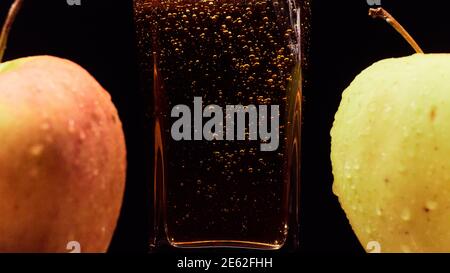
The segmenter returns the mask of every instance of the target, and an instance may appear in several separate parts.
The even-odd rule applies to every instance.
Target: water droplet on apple
[[[388,105],[388,106],[385,107],[384,112],[386,113],[390,113],[392,109],[392,107]]]
[[[37,167],[34,167],[30,169],[29,173],[30,177],[34,178],[38,176],[39,170]]]
[[[405,245],[402,245],[401,248],[402,252],[405,253],[411,253],[411,248],[410,250],[409,246]]]
[[[79,136],[80,140],[85,140],[86,138],[86,134],[82,131],[80,131]]]
[[[401,215],[400,216],[403,221],[409,221],[411,218],[411,214],[409,209],[404,209],[401,213]]]
[[[376,210],[376,215],[378,216],[382,216],[382,212],[381,208],[377,207]]]
[[[32,146],[29,151],[31,155],[36,157],[41,155],[44,149],[44,146],[41,144],[36,144]]]
[[[45,131],[48,130],[49,130],[50,126],[49,123],[45,122],[41,124],[41,129]]]
[[[426,208],[427,209],[431,211],[431,210],[435,210],[438,206],[438,203],[435,201],[430,201],[432,200],[428,201],[427,201],[425,206]]]
[[[71,118],[68,122],[68,130],[71,134],[72,133],[75,131],[75,121],[72,119]]]
[[[53,137],[51,135],[47,135],[45,138],[45,141],[48,143],[52,143],[53,141]]]

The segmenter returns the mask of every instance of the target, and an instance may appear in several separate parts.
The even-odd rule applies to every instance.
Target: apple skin
[[[82,252],[105,252],[109,245],[119,216],[124,190],[126,171],[126,150],[121,121],[109,95],[89,73],[71,61],[49,56],[38,56],[20,59],[0,65],[0,252],[69,252],[66,248],[69,241],[76,241],[80,243]]]
[[[331,132],[331,156],[334,179],[333,190],[346,214],[354,231],[364,248],[371,241],[380,242],[381,252],[450,252],[450,54],[417,54],[407,57],[380,61],[362,72],[344,92]]]

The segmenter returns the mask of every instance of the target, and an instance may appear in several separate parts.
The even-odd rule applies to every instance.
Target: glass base
[[[170,245],[176,248],[239,248],[248,249],[269,250],[277,250],[283,247],[284,244],[270,244],[257,242],[247,241],[220,240],[208,240],[204,241],[180,242],[171,242]]]

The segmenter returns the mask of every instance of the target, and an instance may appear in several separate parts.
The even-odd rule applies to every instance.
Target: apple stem
[[[392,26],[396,31],[402,35],[404,39],[408,42],[417,53],[423,53],[423,51],[413,38],[391,14],[384,9],[380,7],[378,8],[370,8],[369,11],[369,16],[373,17],[374,18],[380,18],[384,20]]]
[[[8,14],[3,26],[0,37],[0,63],[2,62],[5,51],[7,46],[7,42],[10,31],[17,15],[22,5],[23,1],[24,0],[15,0],[11,6],[9,10]]]

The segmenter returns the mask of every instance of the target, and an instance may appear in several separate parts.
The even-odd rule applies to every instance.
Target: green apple
[[[66,247],[70,241],[79,242],[82,252],[103,252],[107,250],[115,228],[121,206],[124,189],[126,165],[126,151],[121,122],[109,95],[89,73],[71,61],[48,56],[35,56],[0,64],[0,252],[68,252]]]
[[[331,157],[334,179],[333,191],[337,195],[354,231],[364,247],[373,240],[380,244],[382,252],[450,252],[450,54],[416,54],[408,57],[384,60],[376,63],[362,72],[344,92],[331,132]]]

